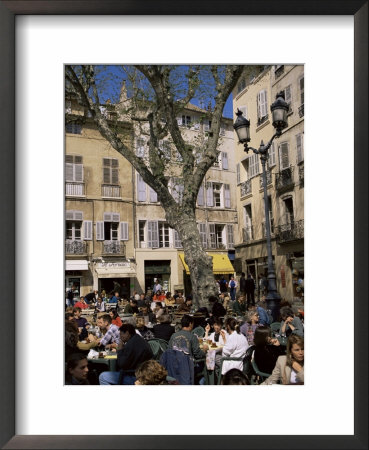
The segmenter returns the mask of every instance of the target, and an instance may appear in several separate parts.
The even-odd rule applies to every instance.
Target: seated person
[[[115,309],[113,309],[109,311],[109,314],[112,319],[112,324],[117,326],[119,329],[122,324],[122,322],[117,310]]]
[[[73,353],[68,357],[67,362],[67,368],[65,376],[65,385],[89,385],[88,376],[88,362],[85,354],[79,353]]]
[[[108,303],[111,304],[117,304],[118,302],[118,298],[114,295],[116,294],[111,293],[110,292],[109,297]]]
[[[223,385],[249,385],[250,383],[247,377],[243,372],[238,369],[231,369],[223,375],[221,383]]]
[[[136,332],[138,331],[139,334],[146,340],[152,339],[155,337],[153,333],[150,329],[146,327],[144,317],[138,316],[136,319]]]
[[[221,332],[223,331],[223,333],[227,338],[227,334],[226,330],[222,329],[223,323],[222,319],[215,318],[213,323],[213,327],[214,331],[209,335],[209,333],[211,329],[210,324],[207,324],[205,328],[205,339],[209,339],[213,342],[218,343],[221,345],[225,345],[225,342],[222,336]]]
[[[155,314],[151,311],[147,305],[146,305],[142,307],[141,308],[140,315],[142,315],[145,319],[145,323],[156,323],[156,319]]]
[[[74,320],[74,316],[73,312],[66,312],[65,315],[65,320],[68,321]]]
[[[153,301],[156,302],[165,302],[166,296],[165,298],[165,294],[163,293],[159,290],[158,290],[153,297]]]
[[[139,308],[143,307],[147,305],[147,300],[146,302],[145,294],[141,293],[139,296],[139,300],[138,298],[137,303],[138,308]]]
[[[99,296],[96,303],[95,307],[95,311],[98,312],[105,312],[106,309],[105,304],[105,300],[104,302],[101,296]]]
[[[177,297],[175,297],[176,301],[176,304],[180,304],[179,305],[185,302],[185,299],[183,295],[183,292],[179,291]]]
[[[85,300],[87,304],[96,303],[98,296],[98,292],[97,290],[93,290],[95,291],[89,293],[85,296]]]
[[[259,315],[259,324],[262,325],[269,325],[272,321],[268,314],[266,310],[266,303],[260,301],[256,303],[256,309]]]
[[[87,309],[88,307],[88,305],[85,300],[83,296],[81,296],[79,301],[73,306],[75,307],[79,307],[81,309]]]
[[[77,324],[77,326],[79,330],[79,337],[81,341],[86,339],[88,332],[89,325],[86,318],[81,317],[81,312],[82,314],[81,308],[77,306],[76,305],[73,309],[74,319]]]
[[[285,347],[280,346],[278,339],[271,339],[271,331],[269,327],[265,326],[261,326],[255,330],[254,339],[255,350],[254,351],[254,359],[257,366],[260,371],[271,375],[276,363],[279,356],[285,354]]]
[[[153,358],[153,354],[149,345],[142,337],[137,334],[133,325],[129,324],[124,324],[119,328],[121,345],[120,343],[117,354],[117,368],[124,373],[122,373],[122,384],[127,385],[133,385],[136,380],[135,372],[142,363]],[[99,377],[99,383],[102,385],[114,385],[118,384],[120,376],[120,372],[115,372],[107,371],[101,373]]]
[[[156,320],[157,321],[160,316],[164,314],[165,314],[165,308],[163,307],[161,302],[156,302],[155,304],[155,308],[154,308],[153,312],[155,316]]]
[[[118,348],[120,341],[120,337],[119,328],[115,325],[112,324],[112,317],[108,314],[104,314],[98,320],[100,324],[98,324],[101,330],[105,331],[104,336],[98,340],[99,344],[107,349]]]
[[[280,328],[279,333],[281,335],[286,335],[288,338],[292,334],[297,335],[303,337],[304,335],[304,330],[302,322],[299,318],[294,316],[294,313],[291,307],[285,306],[280,309],[280,314],[282,319]]]
[[[191,308],[185,301],[181,303],[180,303],[177,309],[177,312],[184,312],[189,313],[191,309]]]
[[[131,299],[129,303],[125,306],[124,310],[124,314],[138,314],[139,312],[138,305],[137,307],[137,302],[135,299]]]
[[[174,327],[170,325],[170,319],[169,315],[165,314],[162,314],[158,319],[158,324],[154,325],[153,330],[154,337],[157,338],[162,339],[166,341],[169,341],[171,337],[175,332],[175,328]]]
[[[247,316],[247,321],[243,324],[241,325],[240,330],[242,334],[246,337],[249,345],[250,346],[254,345],[254,334],[256,329],[260,326],[259,321],[259,315],[255,307],[251,307],[249,308],[253,308],[248,311]]]
[[[225,344],[222,351],[222,357],[244,357],[249,346],[247,340],[243,334],[238,332],[238,324],[235,318],[230,317],[226,319],[225,326],[228,335],[223,331],[221,331],[221,335]],[[243,361],[224,361],[222,367],[222,376],[231,369],[235,368],[241,370],[243,369]]]
[[[172,297],[170,292],[168,291],[165,296],[165,306],[168,307],[173,307],[171,306],[175,305],[175,301],[174,297]]]
[[[211,307],[211,315],[218,318],[220,317],[224,317],[226,315],[226,311],[222,304],[218,301],[218,298],[214,296],[210,296],[209,299],[209,303]]]
[[[204,344],[203,347],[204,351],[200,349],[200,348],[197,336],[192,333],[194,325],[194,319],[188,315],[184,315],[181,320],[182,329],[172,335],[169,341],[168,348],[171,349],[182,351],[187,354],[189,354],[192,358],[199,359],[205,358],[205,352],[208,348],[207,344]]]
[[[239,295],[233,303],[232,306],[233,312],[238,316],[242,316],[245,314],[246,310],[246,300],[244,295]]]
[[[87,355],[90,349],[95,347],[98,345],[98,341],[96,339],[93,335],[89,335],[85,342],[79,341],[79,332],[77,324],[74,319],[73,321],[67,320],[65,323],[65,355],[66,361],[70,355],[74,353],[83,353]]]
[[[135,385],[158,385],[169,384],[167,380],[168,371],[158,362],[154,360],[149,360],[142,363],[138,368],[135,373],[136,378]]]

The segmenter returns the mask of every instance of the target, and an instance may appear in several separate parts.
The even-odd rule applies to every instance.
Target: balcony
[[[246,243],[251,241],[254,239],[253,236],[253,228],[254,227],[250,226],[242,229],[243,238],[243,242]]]
[[[298,109],[299,116],[300,118],[304,117],[304,104],[302,104]]]
[[[279,78],[284,72],[284,65],[279,66],[277,69],[276,69],[274,73],[275,77],[275,79]]]
[[[269,170],[268,169],[266,173],[267,181],[267,185],[273,184],[272,183],[272,172]],[[263,176],[261,173],[260,178],[260,189],[264,188],[263,187]]]
[[[65,251],[66,255],[80,255],[87,254],[87,246],[85,241],[79,240],[66,240],[65,245]]]
[[[241,197],[242,197],[246,195],[251,194],[252,190],[251,184],[251,180],[248,180],[240,184],[240,193]]]
[[[279,194],[289,190],[293,189],[294,185],[293,172],[294,172],[293,167],[289,167],[276,174],[276,188]]]
[[[84,183],[82,182],[68,182],[70,181],[66,182],[66,188],[65,195],[68,196],[84,196],[85,194],[85,190]]]
[[[102,194],[101,192],[102,197],[115,198],[120,198],[121,196],[121,187],[118,185],[103,184],[101,187],[102,187]]]
[[[276,227],[276,234],[278,238],[279,243],[283,243],[295,241],[304,238],[304,219],[299,221],[280,225]]]
[[[111,241],[104,241],[103,244],[102,254],[105,255],[115,255],[124,256],[125,254],[125,244],[119,241],[113,240]]]
[[[304,187],[304,165],[300,165],[302,166],[299,166],[299,183],[300,187]]]

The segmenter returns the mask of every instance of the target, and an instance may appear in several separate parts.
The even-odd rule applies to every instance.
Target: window
[[[284,142],[280,144],[279,149],[279,158],[280,170],[283,170],[289,167],[289,146],[287,142]]]
[[[218,152],[217,157],[218,158],[214,161],[213,166],[214,167],[218,167],[218,168],[220,167],[221,159],[221,152]]]
[[[258,126],[262,123],[267,119],[268,115],[267,90],[263,90],[258,93],[257,97],[257,101],[258,121]]]
[[[245,242],[249,241],[253,239],[252,218],[252,213],[251,204],[249,204],[244,206],[244,213],[245,227],[243,233],[243,241]]]
[[[65,156],[66,166],[66,181],[73,182],[83,182],[83,163],[82,156],[74,155],[67,155]]]
[[[145,242],[145,233],[146,221],[141,221],[140,219],[139,224],[138,231],[139,237],[140,247],[142,247],[142,243]]]
[[[119,182],[119,174],[118,169],[119,163],[117,159],[111,158],[103,158],[103,183],[106,184],[112,184],[117,185]]]
[[[243,90],[246,88],[246,79],[243,77],[242,77],[237,86],[237,92],[238,94]]]
[[[216,244],[217,248],[221,248],[224,246],[223,237],[223,232],[224,226],[222,225],[216,224],[215,227],[216,240]]]
[[[234,248],[234,238],[233,229],[233,225],[229,224],[227,224],[227,248],[229,249]]]
[[[67,133],[74,134],[81,134],[82,130],[82,125],[75,122],[71,122],[71,123],[66,124],[65,128]]]
[[[292,197],[288,197],[283,200],[284,202],[285,220],[285,224],[293,225],[294,221],[294,217],[293,202]]]
[[[222,169],[224,170],[228,170],[228,153],[226,152],[221,152],[222,158]]]
[[[298,164],[302,162],[304,159],[303,139],[303,138],[303,133],[296,135],[296,146],[297,158],[297,162]]]
[[[145,140],[141,138],[138,138],[136,141],[136,156],[139,157],[144,157],[145,155]]]
[[[290,85],[283,89],[283,91],[285,96],[285,100],[286,102],[289,106],[289,113],[291,110],[292,94],[291,95],[292,90]]]
[[[182,244],[179,234],[176,230],[173,230],[174,234],[174,247],[177,248],[181,248],[183,247]]]
[[[206,200],[207,206],[214,207],[222,207],[229,208],[231,207],[230,190],[230,184],[223,184],[216,182],[206,182]]]
[[[139,244],[140,248],[169,248],[173,247],[178,248],[182,248],[182,244],[178,234],[175,229],[171,229],[167,223],[163,221],[153,221],[139,220],[138,225],[138,230]]]
[[[146,184],[143,180],[140,174],[137,174],[137,197],[139,202],[146,202]]]
[[[120,214],[111,212],[105,212],[103,217],[103,221],[96,222],[96,239],[99,241],[110,241],[127,240],[129,239],[128,232],[128,222],[120,222]]]
[[[75,240],[81,240],[81,228],[82,222],[78,221],[73,221],[67,220],[66,223],[66,239],[74,241]]]
[[[251,154],[247,159],[247,165],[246,170],[247,174],[247,178],[250,179],[259,174],[259,156],[256,154]]]
[[[213,206],[218,207],[222,206],[221,205],[221,184],[219,183],[213,183]]]
[[[203,184],[201,184],[198,192],[197,201],[198,206],[204,206],[204,188]]]
[[[203,248],[207,248],[207,238],[206,227],[206,223],[199,223],[198,225],[200,236],[201,241],[202,245]]]
[[[270,231],[273,235],[274,231],[274,222],[273,213],[272,200],[270,195],[268,195],[268,201],[269,217],[270,227]],[[264,236],[266,236],[266,229],[265,212],[265,208],[263,208],[264,222]]]
[[[304,77],[302,77],[302,79],[301,77],[299,81],[300,95],[300,100],[302,106],[304,103]]]
[[[170,247],[169,236],[169,227],[167,223],[163,222],[158,222],[159,230],[159,247],[162,248],[168,248]]]
[[[206,118],[203,122],[203,126],[204,132],[210,131],[212,123],[212,121],[207,119]]]
[[[230,185],[228,184],[224,184],[224,207],[227,208],[231,208],[231,204],[230,189]]]
[[[274,141],[269,149],[268,154],[268,166],[269,168],[275,166],[276,164],[275,152],[275,148]]]
[[[184,126],[191,126],[191,116],[186,115],[182,115],[181,121],[181,125]]]
[[[216,235],[215,224],[209,224],[209,229],[210,247],[211,249],[215,249],[216,247]]]

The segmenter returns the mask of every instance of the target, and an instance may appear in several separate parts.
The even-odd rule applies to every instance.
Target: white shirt
[[[222,356],[237,357],[243,357],[249,347],[249,345],[246,338],[243,334],[239,334],[235,331],[234,331],[226,337],[226,343],[224,347],[222,352]],[[234,368],[238,369],[242,371],[243,369],[243,361],[223,361],[222,371],[222,375]]]
[[[215,336],[215,332],[211,333],[208,337],[208,339],[211,339],[213,343],[214,341],[215,343],[214,336]],[[219,343],[220,345],[224,345],[224,341],[221,335],[219,337]],[[225,330],[221,330],[224,331],[225,335],[226,335],[226,339],[228,339],[228,334]]]

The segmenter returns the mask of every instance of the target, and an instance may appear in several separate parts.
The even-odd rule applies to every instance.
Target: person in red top
[[[74,305],[74,307],[78,307],[82,309],[84,309],[88,308],[88,304],[86,302],[83,296],[81,296],[79,301]]]
[[[109,311],[109,314],[112,319],[112,324],[118,326],[120,328],[122,326],[122,322],[118,313],[116,309],[114,309]]]
[[[166,296],[164,294],[163,295],[159,289],[154,296],[153,299],[154,302],[165,302]]]

